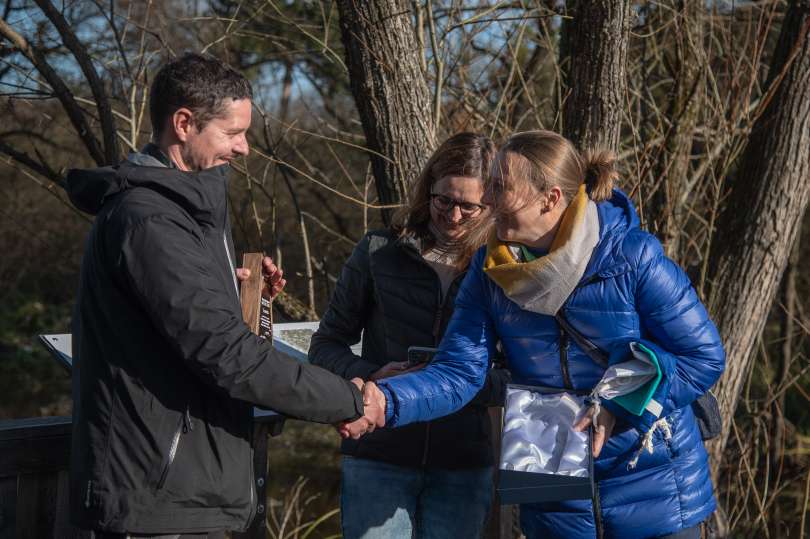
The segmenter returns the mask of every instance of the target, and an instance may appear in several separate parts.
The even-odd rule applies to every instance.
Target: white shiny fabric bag
[[[502,503],[526,503],[593,498],[593,461],[591,449],[591,431],[577,432],[573,427],[587,410],[586,395],[571,391],[531,386],[511,385],[507,386],[503,424],[498,489]]]

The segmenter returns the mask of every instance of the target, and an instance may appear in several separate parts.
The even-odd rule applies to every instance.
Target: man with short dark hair
[[[227,206],[227,163],[248,153],[246,135],[251,119],[251,86],[243,76],[212,58],[190,53],[164,66],[156,76],[149,97],[154,133],[153,142],[115,167],[69,171],[67,182],[71,201],[81,210],[97,215],[83,257],[78,297],[74,315],[73,433],[70,478],[71,517],[79,527],[95,531],[97,537],[180,536],[246,529],[257,508],[251,444],[253,403],[298,418],[330,424],[366,416],[369,430],[383,423],[383,411],[370,406],[364,410],[360,380],[347,381],[320,368],[299,363],[272,350],[271,344],[252,334],[242,319]],[[265,278],[276,293],[285,284],[280,271],[265,258]]]
[[[249,82],[239,73],[214,59],[195,54],[188,54],[180,59],[166,65],[157,74],[151,86],[149,105],[150,115],[153,127],[153,138],[168,159],[181,170],[190,171],[203,170],[228,163],[232,159],[247,155],[248,151],[246,133],[251,121],[252,88]]]

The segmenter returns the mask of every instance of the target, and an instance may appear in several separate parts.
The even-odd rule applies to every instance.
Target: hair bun
[[[619,176],[616,167],[616,156],[614,152],[607,150],[589,150],[583,153],[583,157],[585,172],[585,183],[591,199],[596,202],[607,200],[611,198],[613,188]]]

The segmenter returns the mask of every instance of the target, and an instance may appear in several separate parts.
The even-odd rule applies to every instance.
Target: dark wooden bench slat
[[[15,539],[16,535],[17,486],[17,476],[0,478],[0,539]]]
[[[22,474],[48,472],[67,469],[69,465],[70,447],[70,434],[65,434],[4,441],[0,441],[0,478]]]
[[[17,518],[17,538],[22,539],[41,539],[53,536],[57,502],[57,473],[50,473],[28,474],[20,475],[18,481]]]

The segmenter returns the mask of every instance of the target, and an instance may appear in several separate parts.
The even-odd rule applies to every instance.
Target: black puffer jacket
[[[362,396],[352,384],[320,368],[301,364],[274,351],[269,343],[252,334],[242,320],[228,225],[226,166],[195,173],[123,163],[120,167],[70,172],[67,183],[71,199],[78,208],[97,215],[84,253],[78,299],[74,315],[73,432],[70,475],[71,517],[78,526],[115,532],[174,533],[246,528],[256,510],[251,445],[252,403],[271,408],[290,416],[327,423],[356,418],[363,412]]]
[[[455,296],[464,274],[456,278],[442,302],[440,278],[420,255],[416,241],[408,236],[398,237],[388,229],[368,233],[358,244],[343,269],[328,308],[312,340],[309,351],[309,360],[347,378],[358,377],[365,379],[389,361],[406,361],[409,346],[436,346],[441,339],[453,310]],[[394,429],[380,429],[357,440],[344,440],[341,450],[344,454],[412,467],[459,469],[489,466],[493,463],[490,422],[486,405],[501,405],[508,373],[502,369],[492,369],[488,375],[487,384],[472,403],[454,414],[433,421]],[[362,332],[362,357],[351,353],[350,346],[360,341]]]

